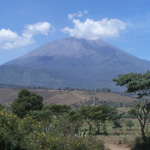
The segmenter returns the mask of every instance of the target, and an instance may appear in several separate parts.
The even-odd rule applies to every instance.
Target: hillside
[[[125,105],[129,105],[134,99],[130,97],[121,95],[116,93],[106,92],[87,91],[68,91],[60,90],[62,91],[57,90],[43,89],[30,89],[30,91],[34,92],[42,96],[45,104],[65,104],[69,105],[76,104],[86,104],[85,101],[88,102],[92,100],[93,101],[97,100],[100,101],[106,102],[110,105],[123,103]],[[5,103],[3,104],[10,103],[16,98],[19,91],[19,90],[8,89],[4,88],[0,88],[0,103]]]
[[[90,40],[71,38],[66,38],[64,39],[60,39],[46,44],[19,58],[18,58],[0,66],[0,83],[5,84],[11,84],[24,86],[41,87],[56,88],[63,87],[84,88],[88,89],[89,88],[110,88],[114,91],[120,90],[120,88],[115,86],[115,85],[112,81],[113,78],[117,77],[118,74],[123,74],[131,72],[144,72],[150,69],[150,62],[148,61],[142,60],[127,53],[101,40]]]

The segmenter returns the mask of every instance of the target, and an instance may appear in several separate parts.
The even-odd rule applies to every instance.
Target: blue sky
[[[79,38],[96,39],[102,39],[107,42],[131,54],[143,59],[150,60],[150,0],[42,0],[9,0],[5,1],[1,0],[0,3],[0,64],[2,64],[13,59],[23,55],[48,42],[61,38],[70,36]]]

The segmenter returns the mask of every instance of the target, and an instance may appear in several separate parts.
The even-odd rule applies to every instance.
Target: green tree
[[[52,105],[47,105],[43,107],[43,110],[48,111],[49,111],[53,114],[52,115],[58,116],[61,115],[65,113],[67,113],[73,109],[70,107],[71,106],[65,105],[54,104]]]
[[[117,128],[122,128],[122,126],[120,120],[114,120],[113,123],[113,129],[115,129],[115,132]]]
[[[31,92],[26,89],[22,89],[18,94],[18,98],[16,98],[13,102],[11,106],[12,112],[18,116],[18,117],[22,118],[28,113],[33,110],[41,110],[43,106],[43,98],[35,93]]]
[[[92,124],[93,113],[93,109],[92,108],[94,107],[90,106],[83,106],[79,108],[79,112],[82,119],[86,122],[89,127],[89,134],[93,133],[92,132],[92,126],[93,122]]]
[[[126,125],[129,129],[130,131],[131,129],[134,125],[135,124],[131,121],[133,120],[128,120],[126,123]]]
[[[134,115],[138,120],[140,124],[142,136],[142,138],[145,142],[146,140],[145,128],[146,124],[148,115],[150,111],[150,103],[147,99],[143,102],[142,103],[141,98],[144,98],[146,96],[150,96],[150,73],[148,70],[145,74],[137,73],[131,73],[123,75],[119,75],[117,79],[113,79],[114,82],[116,82],[116,85],[122,86],[126,86],[126,92],[131,93],[136,93],[137,95],[137,101],[135,102],[134,103],[133,107],[130,109],[129,114]]]
[[[114,116],[115,117],[116,117],[115,119],[120,119],[118,118],[117,118],[118,113],[116,109],[114,108],[112,108],[108,106],[104,105],[99,105],[101,106],[93,106],[92,108],[92,112],[93,116],[92,119],[94,123],[96,128],[97,128],[97,133],[95,134],[99,134],[100,133],[100,129],[101,125],[103,125],[104,133],[107,134],[106,129],[106,121],[114,120]]]
[[[150,111],[150,102],[149,104],[147,99],[146,98],[145,102],[141,102],[139,99],[138,101],[133,103],[133,107],[130,109],[128,113],[134,116],[138,119],[139,123],[140,123],[142,136],[144,141],[145,141],[146,136],[145,131],[146,124],[148,115]]]
[[[32,110],[34,111],[30,111],[29,115],[35,120],[39,121],[43,122],[42,121],[46,124],[50,124],[52,120],[53,116],[52,118],[52,113],[50,111],[42,110]]]
[[[75,133],[78,133],[79,132],[81,127],[82,127],[83,121],[83,119],[82,119],[78,110],[71,110],[70,112],[66,114],[70,122],[70,124],[74,130]]]

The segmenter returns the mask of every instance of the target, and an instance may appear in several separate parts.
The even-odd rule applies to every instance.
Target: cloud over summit
[[[118,19],[112,19],[104,18],[98,21],[95,21],[91,19],[87,19],[83,22],[82,22],[78,19],[73,19],[72,22],[74,24],[74,28],[66,27],[62,30],[64,33],[68,33],[71,37],[81,38],[92,39],[107,38],[113,38],[118,37],[120,36],[120,32],[126,29],[126,25],[128,24]]]

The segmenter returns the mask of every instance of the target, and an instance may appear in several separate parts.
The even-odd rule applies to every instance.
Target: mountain
[[[6,63],[0,66],[0,83],[7,84],[11,84],[29,86],[35,86],[55,88],[63,87],[67,86],[77,88],[101,88],[105,87],[110,88],[113,90],[117,90],[117,88],[111,80],[119,74],[122,74],[132,72],[140,72],[142,73],[150,69],[150,62],[145,60],[140,59],[125,52],[101,40],[91,40],[72,38],[64,38],[48,43],[44,45],[21,57]]]

